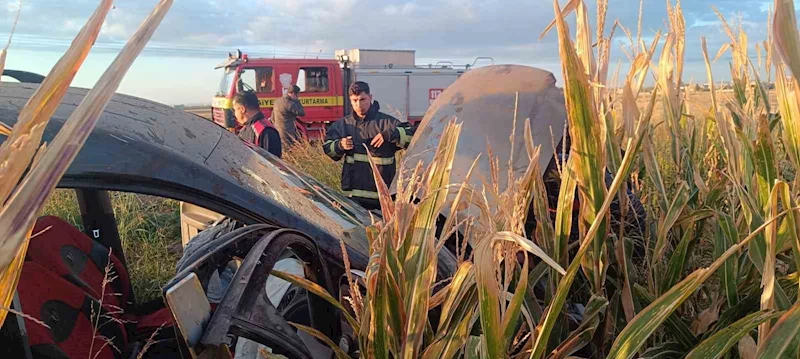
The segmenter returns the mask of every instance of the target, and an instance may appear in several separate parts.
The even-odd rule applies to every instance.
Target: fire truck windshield
[[[225,68],[224,72],[225,71],[221,81],[220,86],[216,95],[219,96],[226,96],[230,93],[233,83],[236,71],[235,72],[235,68]]]

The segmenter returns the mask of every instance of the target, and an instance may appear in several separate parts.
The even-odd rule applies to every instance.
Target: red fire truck
[[[381,111],[416,124],[421,120],[432,101],[462,74],[481,61],[494,61],[487,57],[477,58],[473,64],[456,66],[449,62],[425,66],[415,65],[415,51],[375,50],[354,49],[336,51],[336,59],[298,59],[252,58],[240,51],[230,55],[228,60],[215,68],[224,70],[221,83],[212,103],[213,120],[219,125],[229,128],[236,126],[232,110],[232,99],[240,91],[254,90],[259,98],[262,111],[266,116],[270,116],[274,100],[285,94],[285,88],[295,83],[301,90],[299,98],[305,109],[306,116],[300,118],[298,129],[310,139],[320,139],[327,125],[350,113],[350,105],[345,91],[353,81],[364,81],[368,83],[375,98],[381,105]]]

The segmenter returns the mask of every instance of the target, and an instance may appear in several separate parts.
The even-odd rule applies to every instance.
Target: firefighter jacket
[[[350,198],[378,200],[379,198],[375,181],[369,161],[368,151],[375,161],[383,181],[389,186],[392,182],[396,173],[395,153],[399,150],[407,147],[411,140],[414,130],[409,123],[401,121],[380,111],[378,102],[374,101],[364,119],[357,118],[354,113],[336,122],[328,128],[323,146],[325,153],[335,161],[344,158],[341,181],[341,187]],[[352,136],[354,148],[348,151],[344,150],[341,145],[341,139]],[[384,144],[378,148],[371,145],[372,140],[379,134],[383,134]]]
[[[262,112],[259,112],[252,117],[241,127],[237,130],[237,134],[243,141],[260,147],[280,158],[282,155],[282,146],[280,137],[278,132],[270,121],[266,119]]]
[[[287,95],[275,100],[272,113],[272,121],[276,129],[277,129],[284,144],[291,145],[297,140],[297,118],[306,115],[303,107],[299,100],[292,99]]]

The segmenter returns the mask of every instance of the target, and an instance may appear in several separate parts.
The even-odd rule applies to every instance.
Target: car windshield
[[[261,156],[255,157],[260,161],[265,160],[283,175],[285,180],[289,182],[306,195],[308,199],[326,213],[328,218],[338,222],[341,226],[346,228],[351,227],[354,223],[358,223],[362,225],[370,223],[369,214],[359,205],[349,198],[323,184],[314,178],[294,169],[290,164],[278,159],[260,147],[252,147],[250,148]],[[339,222],[342,219],[350,219],[354,221],[350,223]],[[377,218],[381,218],[380,214],[373,213]],[[261,166],[251,166],[257,170]],[[266,195],[269,196],[273,195],[273,192]]]
[[[222,78],[220,84],[220,86],[217,92],[217,96],[227,96],[231,90],[234,79],[235,72],[235,68],[226,67]]]

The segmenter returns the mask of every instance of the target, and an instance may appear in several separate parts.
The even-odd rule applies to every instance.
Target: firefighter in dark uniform
[[[336,122],[328,128],[323,148],[326,154],[336,161],[344,158],[341,182],[341,187],[348,196],[367,209],[380,209],[379,197],[368,155],[373,157],[383,180],[387,185],[391,184],[396,174],[395,152],[406,147],[410,144],[414,129],[407,123],[381,112],[378,102],[374,101],[367,83],[359,81],[352,84],[347,92],[353,108],[352,114]]]
[[[280,135],[273,124],[264,116],[260,109],[258,97],[253,91],[240,92],[234,97],[233,104],[234,114],[239,126],[235,130],[238,136],[246,142],[264,149],[276,156],[280,158],[282,155],[282,147]]]

